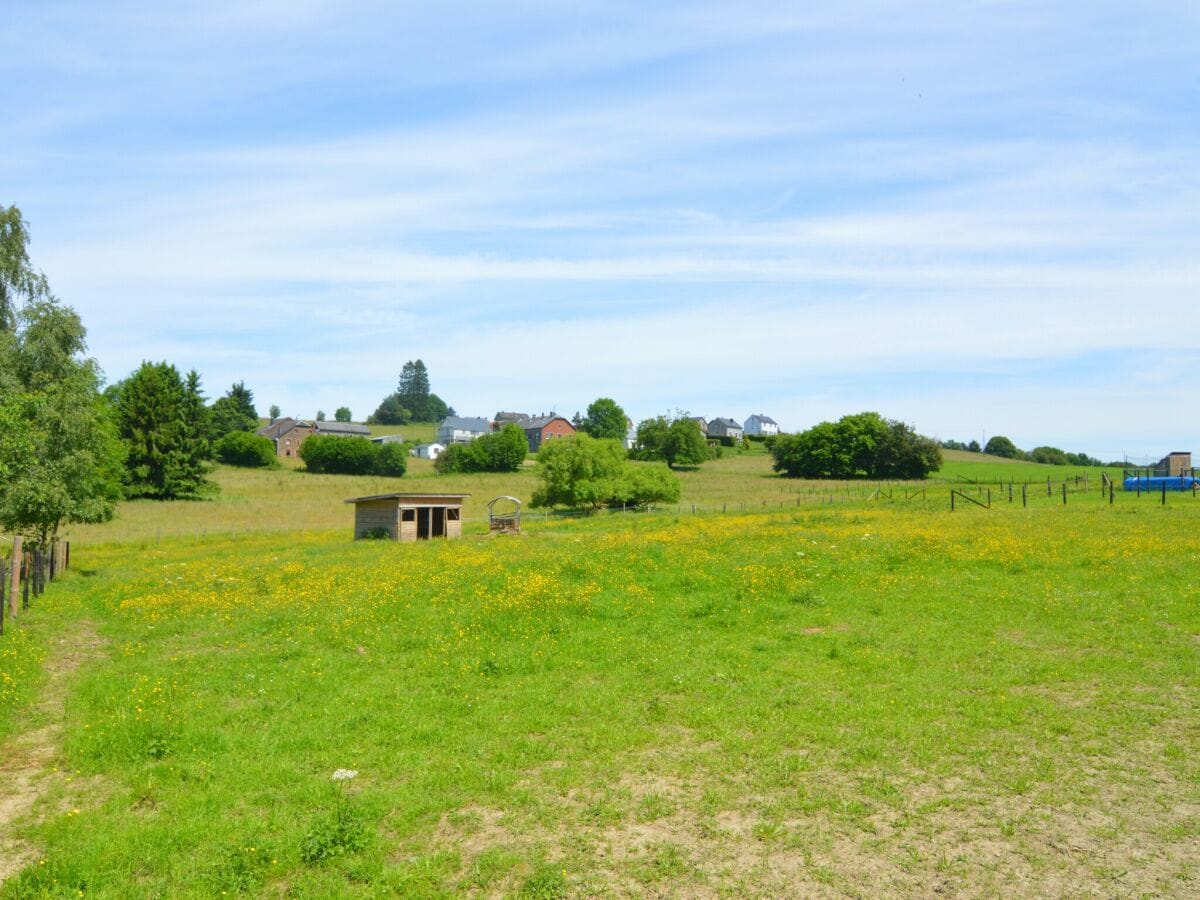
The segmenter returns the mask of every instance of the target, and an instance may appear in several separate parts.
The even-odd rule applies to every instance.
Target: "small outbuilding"
[[[371,537],[385,537],[404,542],[435,538],[461,538],[462,504],[469,494],[429,493],[390,493],[349,499],[344,502],[355,504],[355,518],[354,535],[356,540]]]

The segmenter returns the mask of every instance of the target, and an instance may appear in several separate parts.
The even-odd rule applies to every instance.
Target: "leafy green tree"
[[[322,422],[326,420],[326,413],[322,410],[318,410],[316,414],[316,421]]]
[[[236,432],[254,432],[258,427],[258,415],[254,404],[252,392],[241,381],[232,385],[225,395],[213,402],[209,412],[211,425],[210,436],[214,443],[229,434]]]
[[[225,435],[215,444],[215,456],[220,462],[233,466],[257,468],[274,468],[279,466],[278,458],[272,441],[262,436],[243,431],[236,431]]]
[[[553,441],[542,447],[538,452],[537,472],[541,484],[532,496],[532,505],[536,507],[565,506],[573,508],[599,508],[619,493],[619,483],[626,455],[620,444],[614,441],[595,439],[586,434],[577,434],[564,439]]]
[[[640,422],[637,428],[635,449],[629,454],[632,458],[644,460],[666,460],[666,447],[671,421],[665,416],[660,415]]]
[[[663,452],[664,458],[670,468],[698,466],[711,458],[709,445],[700,430],[699,423],[687,417],[675,418],[668,428]]]
[[[667,462],[669,468],[697,466],[712,458],[712,452],[697,422],[681,411],[675,417],[659,416],[645,420],[638,425],[637,444],[630,456],[634,458],[649,461],[658,460]]]
[[[281,412],[279,405],[272,404],[269,409],[269,415],[272,422],[280,418]]]
[[[403,425],[412,421],[412,412],[401,403],[399,394],[393,393],[384,398],[376,410],[368,418],[368,423],[372,424],[395,425]]]
[[[978,453],[981,452],[981,447],[978,441],[973,440],[964,448],[970,452]]]
[[[1023,454],[1009,438],[1001,435],[994,435],[987,442],[983,449],[984,453],[1011,459],[1019,459]]]
[[[408,449],[404,444],[394,443],[387,443],[379,445],[375,445],[376,451],[372,470],[374,474],[387,477],[400,477],[406,473],[408,461]]]
[[[31,265],[27,249],[29,238],[28,231],[19,209],[14,205],[7,208],[0,206],[0,332],[14,333],[18,324],[18,297],[27,300],[44,299],[49,297],[49,290],[46,278]]]
[[[883,478],[920,478],[941,467],[941,449],[935,441],[917,434],[906,423],[884,420],[878,413],[866,412],[844,417],[835,423],[823,422],[806,431],[791,435],[781,435],[770,447],[775,471],[790,477],[850,479],[860,477]]]
[[[118,431],[126,447],[126,496],[159,499],[195,499],[211,493],[216,487],[207,479],[210,451],[204,401],[200,394],[198,374],[190,372],[186,381],[172,364],[144,362],[140,368],[118,385],[115,392]]]
[[[1039,446],[1029,452],[1029,457],[1032,461],[1044,464],[1055,465],[1069,465],[1068,455],[1066,452],[1058,448],[1050,446]]]
[[[623,446],[618,441],[595,439],[583,432],[545,445],[538,452],[537,474],[541,483],[531,498],[534,507],[566,506],[573,508],[598,508],[608,505],[627,503],[641,504],[677,499],[679,495],[679,478],[665,469],[628,463]]]
[[[628,430],[628,419],[624,410],[611,398],[601,397],[589,404],[585,415],[576,427],[580,430],[596,438],[624,441]]]
[[[65,524],[109,521],[121,494],[122,452],[109,407],[99,390],[99,371],[94,361],[85,357],[85,332],[76,312],[60,305],[47,293],[28,301],[15,315],[12,331],[5,335],[7,352],[0,355],[0,375],[7,388],[0,396],[0,531],[21,534],[44,551]]]
[[[352,421],[352,416],[351,411],[347,406],[342,406],[336,409],[334,416],[336,422],[348,423]]]

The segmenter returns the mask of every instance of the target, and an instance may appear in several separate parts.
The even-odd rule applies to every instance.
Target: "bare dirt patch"
[[[61,775],[54,766],[60,747],[68,684],[81,665],[102,653],[103,644],[93,623],[85,620],[77,623],[71,633],[62,635],[52,642],[45,667],[48,678],[39,698],[28,716],[29,728],[10,736],[0,748],[0,782],[5,786],[0,798],[0,883],[37,859],[38,849],[17,836],[16,827],[29,816]]]

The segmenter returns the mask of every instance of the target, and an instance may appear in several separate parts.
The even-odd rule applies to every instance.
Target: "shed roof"
[[[402,505],[426,505],[437,506],[460,505],[465,498],[471,496],[469,493],[396,492],[348,499],[344,503],[359,503],[384,500],[397,500]]]

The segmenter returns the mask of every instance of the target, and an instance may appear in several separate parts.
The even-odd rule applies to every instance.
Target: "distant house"
[[[698,425],[702,434],[707,437],[709,434],[709,423],[704,417],[700,416],[701,417],[691,417],[692,421],[695,421]]]
[[[561,416],[552,414],[548,416],[542,416],[530,418],[518,423],[524,430],[527,438],[530,452],[537,452],[541,445],[547,441],[562,438],[574,434],[576,430],[569,420]]]
[[[762,414],[753,414],[744,422],[744,434],[748,436],[750,435],[767,436],[779,434],[779,425],[771,418]]]
[[[410,450],[410,455],[423,459],[436,460],[445,449],[444,445],[435,442],[418,444]]]
[[[314,423],[307,420],[299,420],[289,417],[283,417],[274,420],[267,425],[258,429],[255,434],[271,439],[278,457],[292,457],[298,455],[299,448],[305,439],[315,433]]]
[[[456,443],[469,443],[477,438],[490,432],[492,427],[485,418],[449,416],[439,426],[436,437],[437,442],[445,446]]]
[[[716,418],[708,423],[707,435],[710,437],[725,438],[729,438],[735,440],[741,440],[743,436],[743,430],[742,425],[735,420],[728,418]]]
[[[631,419],[627,418],[627,429],[625,437],[625,450],[631,450],[635,448],[637,444],[637,430]]]
[[[381,444],[402,444],[404,441],[402,434],[396,433],[398,434],[390,434],[374,436],[370,438],[372,443]]]

